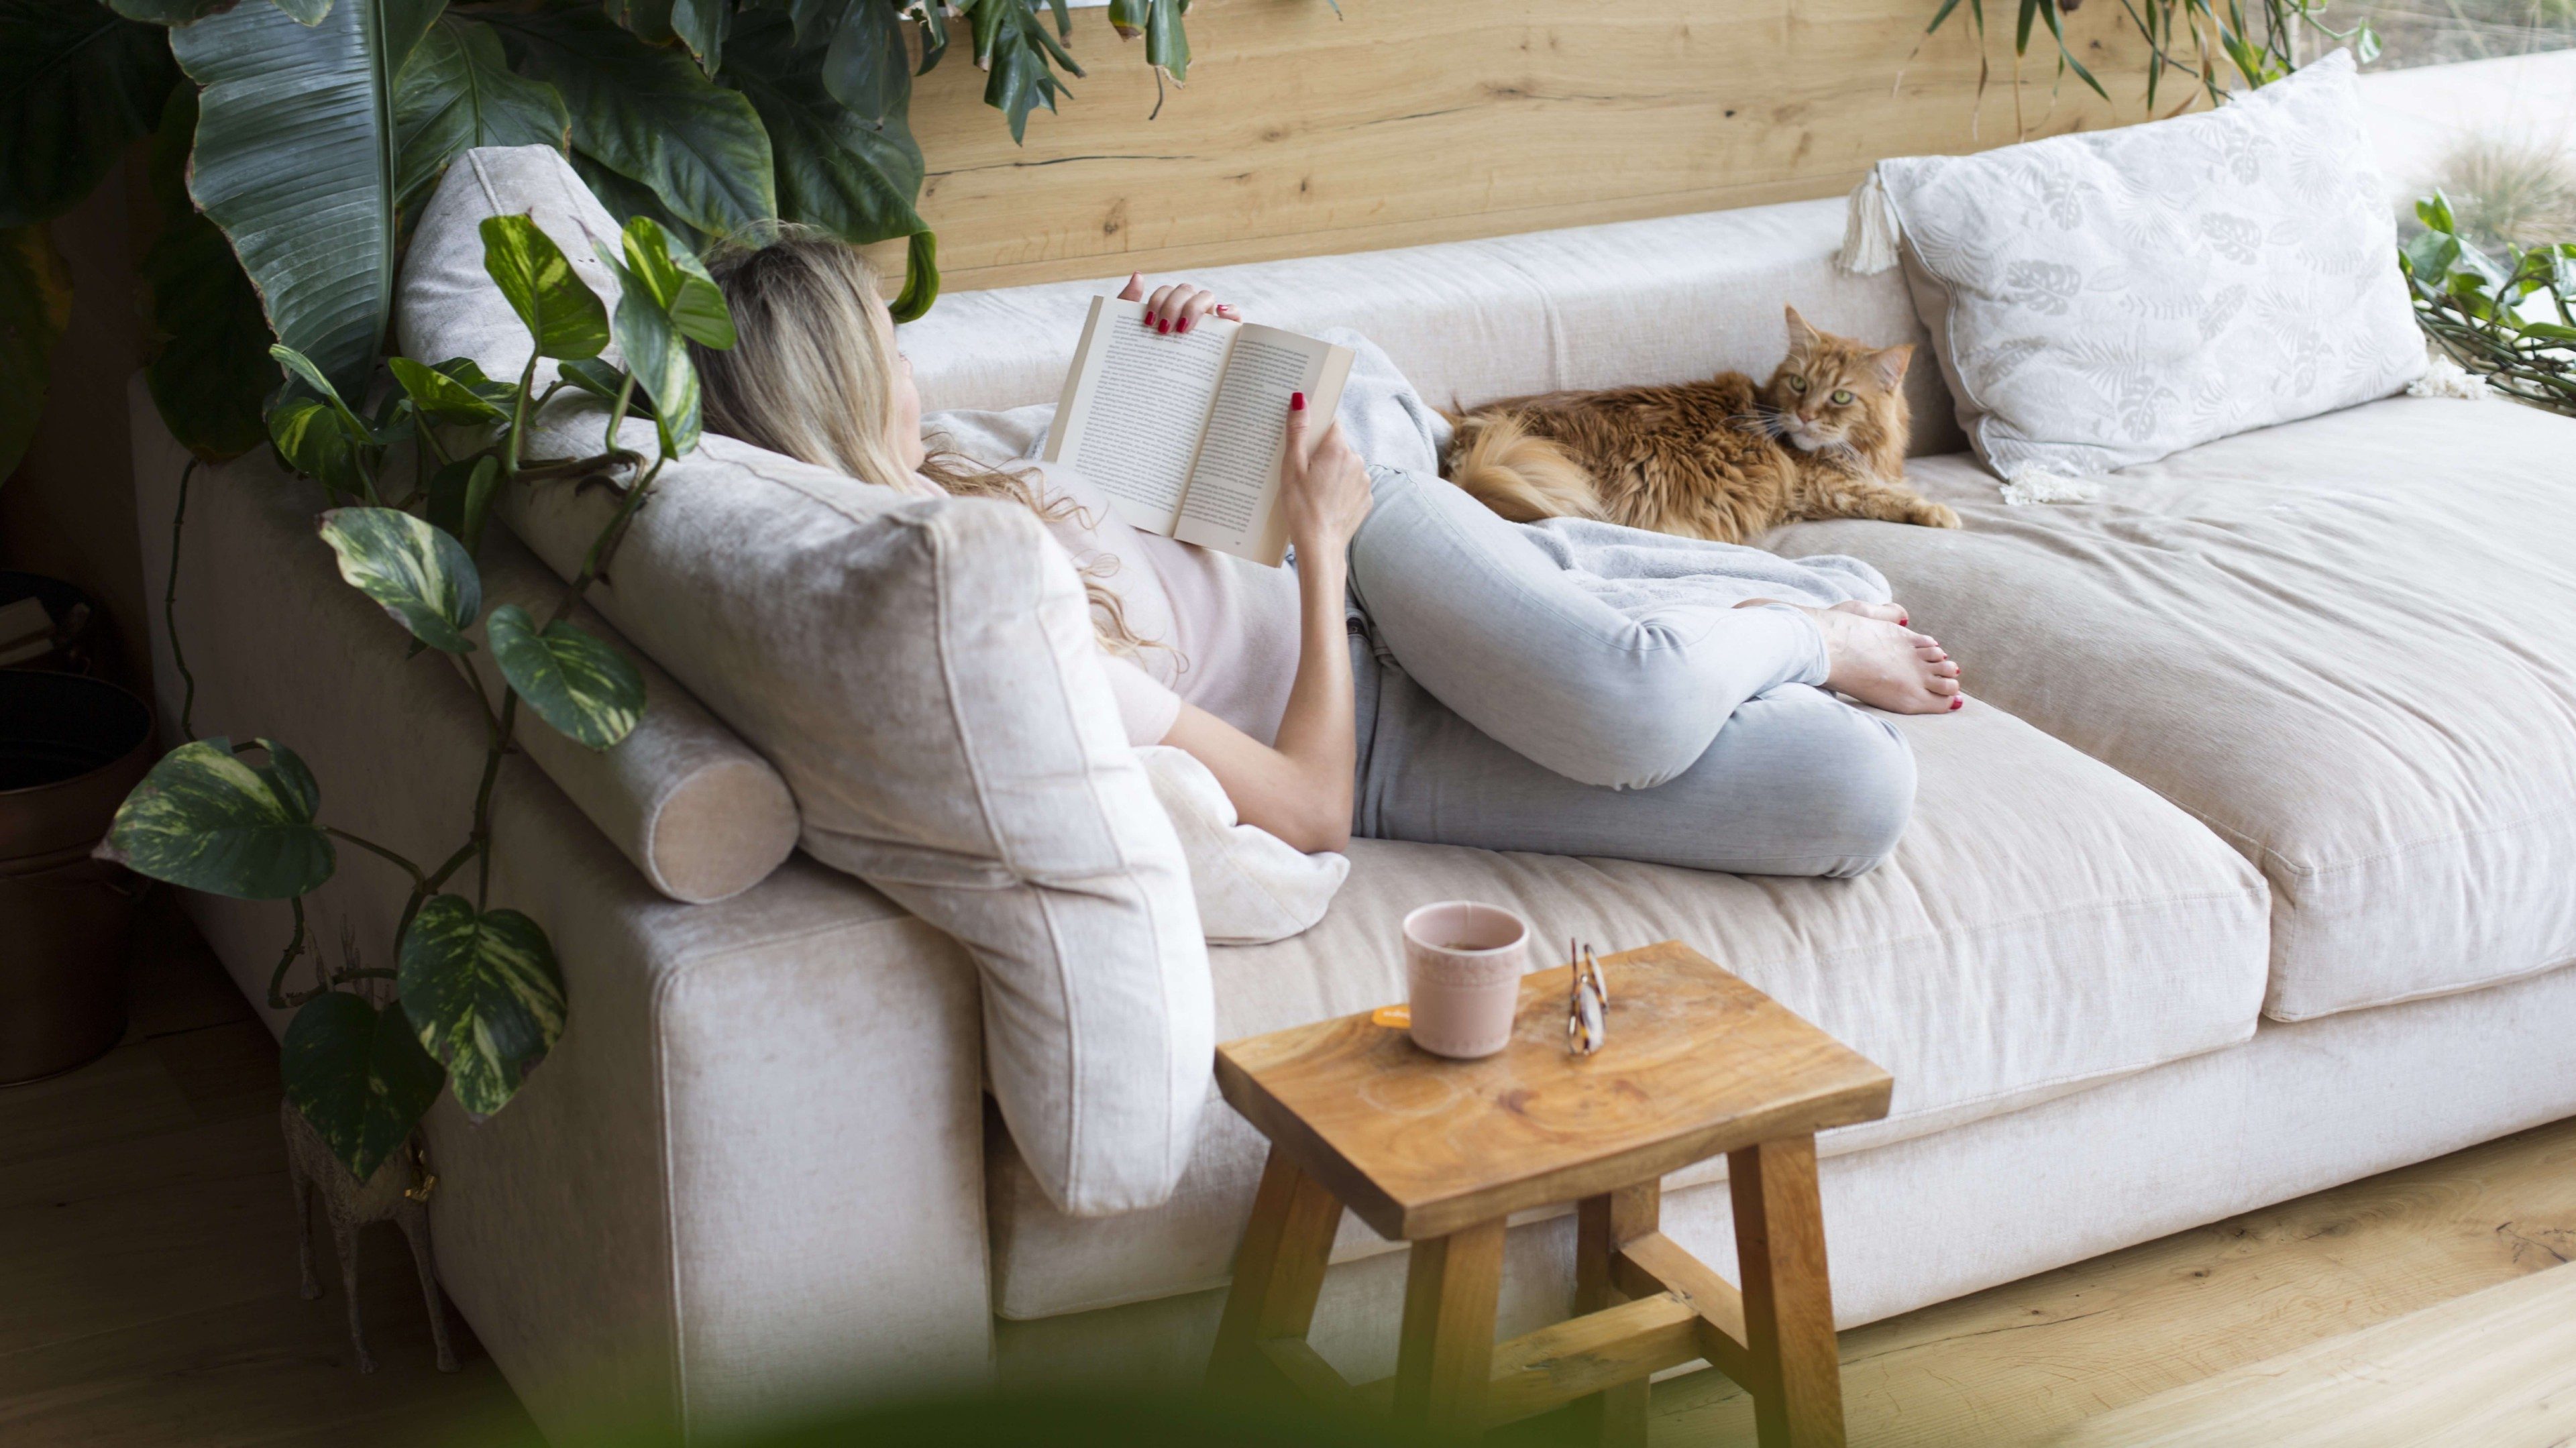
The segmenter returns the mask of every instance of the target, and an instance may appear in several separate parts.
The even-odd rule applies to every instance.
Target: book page
[[[1077,470],[1111,499],[1124,522],[1166,536],[1173,531],[1230,345],[1241,324],[1212,317],[1202,318],[1188,333],[1160,334],[1143,326],[1144,304],[1095,297],[1076,360],[1063,393],[1044,458]]]
[[[1239,332],[1211,406],[1208,424],[1172,536],[1274,566],[1283,558],[1287,541],[1275,500],[1291,394],[1304,391],[1317,428],[1331,425],[1352,359],[1349,349],[1271,328],[1245,324]]]

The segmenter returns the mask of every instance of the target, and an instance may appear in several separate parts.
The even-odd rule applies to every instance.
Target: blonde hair
[[[705,260],[736,322],[737,343],[724,352],[689,344],[702,384],[704,424],[709,430],[871,483],[906,489],[915,473],[891,444],[896,418],[893,382],[898,365],[875,271],[857,249],[816,228],[779,224],[716,248]],[[1026,473],[987,467],[935,446],[917,473],[951,495],[1000,498],[1017,503],[1048,522],[1083,516],[1071,500],[1043,501]],[[1118,565],[1104,554],[1080,569],[1099,640],[1112,652],[1131,655],[1148,645],[1129,629],[1119,597],[1098,581]]]

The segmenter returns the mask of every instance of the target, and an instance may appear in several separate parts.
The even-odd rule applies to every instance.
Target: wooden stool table
[[[1893,1084],[1887,1073],[1694,951],[1673,941],[1602,958],[1611,1000],[1606,1045],[1589,1059],[1565,1050],[1566,967],[1524,979],[1513,1041],[1497,1056],[1461,1063],[1423,1053],[1405,1032],[1357,1015],[1220,1045],[1215,1069],[1224,1097],[1272,1142],[1211,1361],[1211,1382],[1223,1388],[1284,1384],[1311,1398],[1368,1404],[1385,1394],[1398,1420],[1467,1435],[1586,1398],[1603,1441],[1643,1443],[1649,1374],[1703,1357],[1752,1395],[1763,1448],[1843,1443],[1838,1357],[1818,1196],[1814,1132],[1884,1116]],[[1305,1342],[1344,1207],[1389,1239],[1413,1243],[1396,1375],[1355,1390]],[[1497,1344],[1494,1332],[1507,1215],[1571,1201],[1578,1204],[1576,1318]],[[1657,1230],[1661,1177],[1720,1152],[1729,1153],[1741,1292]]]

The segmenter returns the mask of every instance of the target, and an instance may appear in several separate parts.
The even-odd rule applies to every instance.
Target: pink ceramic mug
[[[1501,908],[1459,900],[1422,906],[1409,913],[1403,921],[1412,1038],[1424,1051],[1464,1060],[1490,1055],[1502,1049],[1511,1038],[1520,979],[1527,969],[1529,928],[1517,914]]]

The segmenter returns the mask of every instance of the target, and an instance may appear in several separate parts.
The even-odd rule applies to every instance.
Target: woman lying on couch
[[[1915,778],[1909,749],[1887,719],[1841,702],[1831,689],[1898,713],[1958,708],[1957,668],[1930,638],[1911,631],[1875,570],[1848,558],[1800,559],[1589,522],[1507,523],[1437,477],[1442,424],[1377,349],[1360,339],[1339,422],[1311,418],[1293,401],[1281,497],[1296,565],[1279,570],[1128,527],[1080,476],[1048,464],[994,470],[933,449],[923,435],[919,397],[871,271],[856,251],[826,237],[793,233],[709,259],[740,332],[732,351],[697,351],[709,429],[864,480],[917,491],[1007,498],[1037,511],[1083,572],[1107,669],[1131,742],[1174,744],[1208,765],[1245,820],[1309,852],[1368,837],[1643,860],[1732,873],[1853,876],[1891,852],[1910,812]],[[1146,302],[1146,326],[1177,334],[1226,309],[1202,289],[1130,280],[1123,299]]]

